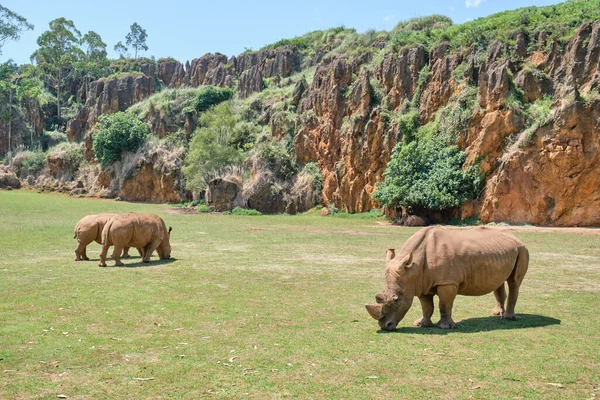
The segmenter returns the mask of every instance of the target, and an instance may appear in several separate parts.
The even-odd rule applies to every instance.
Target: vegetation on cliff
[[[186,163],[171,172],[198,198],[211,180],[233,176],[247,204],[264,212],[298,211],[320,202],[330,208],[359,213],[384,205],[430,211],[456,209],[466,200],[476,198],[469,216],[478,215],[482,202],[490,207],[498,203],[486,198],[491,184],[499,194],[507,177],[506,166],[521,153],[540,154],[553,162],[558,159],[549,152],[570,149],[568,165],[580,165],[574,154],[593,154],[580,137],[588,124],[590,105],[596,103],[600,82],[597,76],[599,22],[600,0],[573,0],[551,6],[520,8],[454,26],[448,17],[436,15],[400,22],[392,31],[362,31],[341,27],[307,33],[229,58],[219,53],[206,55],[185,64],[169,58],[106,59],[106,45],[94,31],[82,36],[71,21],[56,18],[41,39],[35,65],[22,66],[6,63],[0,69],[0,92],[3,123],[0,127],[0,153],[50,148],[65,138],[54,132],[66,132],[69,141],[83,141],[87,160],[92,162],[95,128],[102,115],[123,112],[137,117],[170,148],[182,149]],[[554,209],[559,193],[539,199],[541,214],[566,215]],[[61,57],[53,57],[53,39],[64,35],[72,45]],[[561,119],[576,120],[581,126],[559,140],[563,125],[554,123]],[[150,162],[135,170],[150,177]],[[115,194],[120,192],[116,184],[99,180]],[[140,26],[137,45],[143,50],[143,31]],[[116,155],[103,163],[105,171]]]

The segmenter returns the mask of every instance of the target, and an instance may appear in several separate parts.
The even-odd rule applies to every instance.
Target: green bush
[[[229,215],[248,216],[258,216],[262,215],[262,213],[256,210],[252,209],[244,209],[240,207],[235,207],[233,210],[222,213],[225,215]]]
[[[95,154],[95,158],[105,167],[121,159],[122,152],[135,152],[141,145],[145,143],[150,133],[149,127],[134,115],[124,112],[120,112],[115,114],[100,116],[99,120],[96,126],[97,131],[93,138],[93,147]]]
[[[267,140],[257,144],[254,148],[255,153],[258,159],[266,164],[266,165],[275,175],[277,177],[283,180],[290,179],[297,171],[295,153],[291,152],[287,150],[283,141]]]
[[[320,194],[323,188],[323,179],[321,171],[318,165],[314,162],[306,163],[299,175],[308,175],[313,178],[314,186],[314,191]]]
[[[20,176],[35,175],[40,172],[45,168],[46,164],[46,153],[39,151],[23,151],[25,152],[20,152],[15,155],[12,161],[14,168],[16,174]]]
[[[201,204],[197,206],[197,211],[201,213],[209,213],[211,212],[211,208],[208,206],[204,204]]]
[[[211,174],[227,166],[242,163],[242,153],[235,145],[236,139],[235,134],[236,118],[230,104],[226,102],[218,105],[207,111],[198,119],[199,127],[196,131],[190,143],[189,151],[185,159],[185,166],[183,170],[187,189],[198,193],[204,190]]]
[[[204,86],[200,88],[200,89],[198,94],[196,98],[195,107],[198,112],[203,112],[216,105],[230,99],[233,95],[233,91],[228,88],[220,88],[213,86]]]
[[[43,150],[61,143],[67,142],[68,140],[66,133],[56,130],[52,131],[45,131],[41,139]]]
[[[432,210],[444,210],[462,205],[466,200],[474,198],[478,195],[483,181],[476,166],[462,170],[466,155],[455,146],[447,146],[446,139],[440,134],[427,134],[421,134],[419,139],[407,144],[399,143],[394,149],[386,170],[384,174],[384,181],[379,184],[372,197],[378,200],[385,206],[404,206],[414,208],[422,208]],[[436,130],[427,126],[420,130],[424,132]]]

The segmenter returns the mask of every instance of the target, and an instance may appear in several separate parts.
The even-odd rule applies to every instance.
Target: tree
[[[106,48],[106,44],[102,40],[101,36],[97,33],[93,31],[90,31],[81,38],[81,45],[84,51],[82,59],[75,66],[78,72],[85,82],[86,91],[86,95],[88,95],[90,81],[97,79],[103,75],[105,75],[108,64]]]
[[[10,152],[12,148],[12,126],[13,116],[18,109],[14,102],[17,87],[14,81],[17,70],[17,66],[14,62],[10,61],[1,65],[0,66],[0,98],[3,102],[0,102],[0,117],[4,122],[5,129],[7,133],[8,151]]]
[[[129,49],[120,41],[114,46],[114,50],[119,54],[121,58],[128,58],[129,56]]]
[[[126,44],[134,49],[134,59],[138,59],[137,58],[138,51],[147,51],[148,47],[146,43],[147,35],[146,30],[142,28],[139,24],[133,23],[130,27],[130,32],[126,36]]]
[[[233,109],[227,101],[215,106],[201,115],[198,121],[199,127],[196,131],[190,143],[190,149],[186,157],[183,172],[186,179],[186,188],[199,193],[205,189],[210,174],[229,165],[240,163],[242,159],[242,153],[234,146],[235,136],[234,128],[237,122]]]
[[[25,18],[0,5],[0,56],[2,53],[2,48],[7,40],[19,40],[21,33],[28,30],[33,30],[34,26],[28,22]]]
[[[82,58],[84,53],[79,47],[81,34],[75,27],[73,21],[61,17],[50,22],[50,29],[41,34],[37,41],[39,48],[31,56],[32,62],[34,59],[44,72],[47,84],[56,91],[57,111],[59,121],[61,117],[61,90],[64,85],[66,80],[74,70],[73,65]]]
[[[459,150],[457,146],[448,146],[443,135],[438,134],[428,135],[426,126],[419,129],[420,138],[407,144],[397,143],[384,175],[384,181],[377,185],[377,190],[372,194],[374,198],[386,206],[402,206],[412,208],[432,210],[444,210],[462,205],[466,200],[474,198],[478,195],[482,182],[478,167],[473,166],[463,170],[463,165],[466,157],[464,152]]]

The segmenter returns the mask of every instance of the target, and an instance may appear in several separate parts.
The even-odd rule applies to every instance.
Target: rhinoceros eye
[[[384,303],[384,300],[382,296],[381,295],[377,295],[376,297],[376,301],[379,305],[380,304]]]

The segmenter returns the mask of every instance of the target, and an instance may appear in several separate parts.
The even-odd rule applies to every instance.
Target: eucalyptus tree
[[[139,24],[133,23],[130,27],[130,32],[126,36],[126,45],[132,47],[134,51],[134,59],[138,59],[137,58],[138,51],[147,51],[148,47],[146,43],[147,35],[146,30],[142,28]]]
[[[23,17],[7,8],[0,5],[0,56],[2,53],[2,48],[7,40],[19,40],[21,33],[22,33],[28,30],[33,30],[34,26]]]
[[[31,59],[36,62],[43,72],[45,80],[48,86],[56,91],[57,113],[59,122],[61,118],[61,91],[66,81],[74,71],[74,64],[84,57],[84,53],[79,46],[81,42],[81,32],[75,28],[74,22],[61,17],[50,22],[50,29],[41,34],[37,41],[39,48],[32,54]]]

